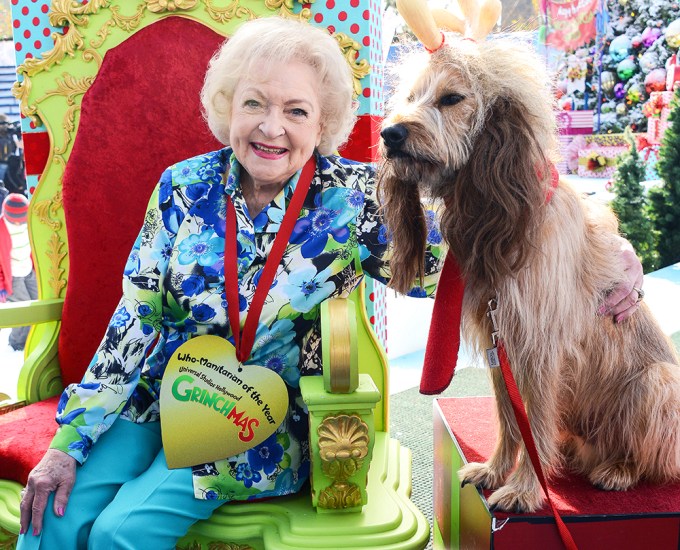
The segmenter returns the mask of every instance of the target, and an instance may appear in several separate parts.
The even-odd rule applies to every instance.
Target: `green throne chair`
[[[362,161],[374,160],[381,109],[380,3],[373,0],[330,1],[322,5],[281,0],[232,0],[219,5],[213,0],[88,0],[52,0],[50,11],[39,16],[49,20],[51,49],[26,57],[18,68],[19,80],[15,88],[24,116],[27,163],[32,190],[29,225],[39,283],[39,300],[3,307],[0,327],[33,324],[17,389],[18,401],[0,410],[0,548],[14,548],[19,530],[19,494],[28,475],[46,449],[57,426],[53,419],[62,387],[80,380],[103,334],[120,295],[120,281],[125,261],[142,221],[146,203],[161,171],[176,161],[220,147],[201,119],[198,96],[207,62],[222,41],[247,19],[275,15],[299,18],[328,29],[336,37],[353,71],[361,115],[343,155]],[[411,455],[388,432],[388,380],[385,356],[366,315],[364,284],[347,298],[326,304],[321,315],[324,376],[302,378],[301,387],[309,409],[313,472],[308,488],[296,495],[262,502],[224,505],[207,521],[197,523],[177,546],[185,549],[424,548],[429,538],[429,525],[411,501]],[[30,17],[18,4],[14,17]]]

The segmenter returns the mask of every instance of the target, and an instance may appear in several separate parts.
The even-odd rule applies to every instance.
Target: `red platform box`
[[[490,493],[469,485],[461,489],[457,476],[458,469],[467,462],[486,460],[492,452],[495,443],[497,424],[494,399],[490,397],[468,397],[464,398],[441,398],[434,401],[434,547],[438,549],[561,550],[563,546],[552,516],[547,508],[534,514],[511,514],[489,510],[486,498]],[[629,550],[678,550],[680,546],[680,484],[661,486],[642,485],[628,492],[606,492],[594,488],[582,477],[573,475],[550,480],[551,497],[580,550],[624,549]]]

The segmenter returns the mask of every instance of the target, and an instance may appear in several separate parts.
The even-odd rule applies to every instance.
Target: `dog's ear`
[[[456,184],[452,186],[453,200],[448,200],[442,224],[453,252],[467,277],[476,276],[488,281],[495,282],[514,273],[524,265],[535,250],[535,230],[543,214],[546,195],[546,175],[550,173],[549,161],[531,125],[540,123],[530,119],[526,109],[510,98],[499,98],[488,113],[485,124],[473,143],[471,155],[467,163],[459,172]]]
[[[427,227],[424,210],[421,203],[417,181],[405,181],[396,173],[393,164],[386,159],[378,173],[378,194],[382,207],[382,214],[391,242],[391,254],[389,263],[391,274],[389,286],[402,293],[408,293],[418,278],[422,281],[424,274],[424,261],[427,236]]]

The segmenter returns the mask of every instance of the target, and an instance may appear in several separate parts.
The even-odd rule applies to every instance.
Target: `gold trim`
[[[294,2],[293,0],[265,0],[265,6],[272,11],[278,11],[278,15],[285,17],[293,18],[307,21],[311,18],[312,14],[310,9],[305,7],[304,6],[298,15],[293,12]],[[302,2],[298,0],[299,4],[308,3],[313,3],[315,0],[309,0],[309,2]]]
[[[39,103],[50,97],[58,96],[62,96],[66,97],[67,103],[70,107],[74,105],[76,96],[83,95],[87,91],[94,81],[95,76],[85,77],[78,79],[67,73],[62,73],[63,80],[56,80],[56,89],[46,92],[43,96],[36,100],[36,103]]]
[[[45,254],[51,262],[49,270],[50,276],[49,283],[56,297],[62,297],[62,292],[66,286],[66,281],[64,277],[65,270],[59,266],[66,256],[66,252],[62,252],[64,244],[54,232],[50,237],[47,243],[48,249]]]
[[[319,455],[322,462],[323,473],[336,481],[345,481],[361,469],[365,458],[368,454],[368,450],[370,439],[368,425],[357,415],[340,415],[326,417],[317,429],[319,450]]]
[[[233,0],[229,5],[224,8],[216,8],[211,0],[203,0],[206,11],[211,18],[216,21],[223,24],[228,22],[235,18],[240,19],[245,16],[250,20],[257,18],[257,16],[253,11],[248,8],[242,7],[239,0]]]
[[[103,59],[99,53],[93,48],[89,48],[84,50],[82,55],[83,59],[88,62],[95,61],[97,64],[97,73],[102,66]]]
[[[146,4],[146,9],[154,13],[173,12],[180,10],[190,10],[197,6],[197,0],[145,0]]]
[[[330,356],[329,360],[330,376],[330,393],[346,393],[350,392],[351,374],[351,336],[348,306],[354,307],[352,303],[348,304],[346,300],[329,300],[328,305],[328,314],[330,326],[330,336],[329,340]]]
[[[113,22],[118,27],[127,32],[131,32],[138,27],[146,9],[153,11],[155,11],[149,7],[149,0],[147,0],[147,5],[142,4],[137,7],[137,12],[130,16],[126,16],[120,15],[118,6],[111,6],[110,9],[112,16],[108,23]]]
[[[344,57],[349,65],[353,75],[354,95],[355,99],[361,94],[362,88],[360,80],[370,73],[370,67],[368,62],[365,58],[357,62],[357,55],[362,46],[357,42],[347,35],[343,33],[337,33],[333,36],[338,42],[343,52]]]
[[[320,492],[318,503],[319,507],[325,509],[338,510],[357,507],[362,505],[361,491],[356,484],[347,482],[335,482]]]
[[[0,550],[14,550],[18,539],[18,534],[11,532],[7,530],[0,526],[0,534],[4,540],[0,540]]]

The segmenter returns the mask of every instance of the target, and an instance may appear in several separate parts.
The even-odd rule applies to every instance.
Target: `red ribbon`
[[[238,361],[242,363],[249,358],[254,342],[257,326],[263,306],[275,276],[312,181],[316,167],[316,160],[313,155],[307,162],[303,169],[294,192],[274,241],[272,248],[264,266],[247,315],[242,332],[240,324],[238,280],[237,235],[237,223],[235,209],[230,197],[227,197],[224,264],[225,288],[229,321],[232,331]]]

